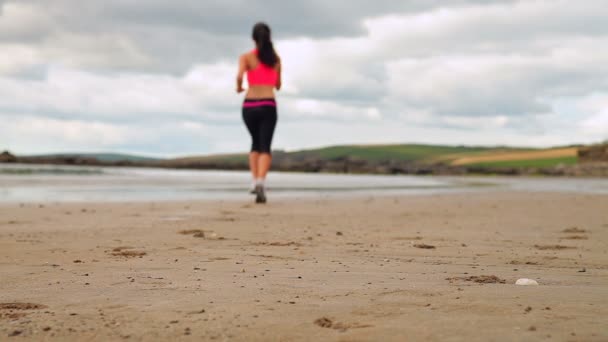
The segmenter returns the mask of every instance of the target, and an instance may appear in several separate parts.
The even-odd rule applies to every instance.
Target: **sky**
[[[0,148],[19,154],[110,151],[166,157],[248,151],[250,139],[241,118],[242,96],[234,92],[238,55],[252,50],[251,29],[257,21],[266,21],[271,27],[275,47],[283,62],[283,88],[277,95],[279,120],[272,149],[293,150],[341,144],[419,143],[461,145],[499,145],[543,147],[606,141],[608,137],[608,9],[605,0],[375,0],[317,0],[295,1],[269,0],[145,0],[0,0]]]

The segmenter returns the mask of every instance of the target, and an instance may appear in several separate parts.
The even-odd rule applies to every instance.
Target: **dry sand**
[[[264,207],[241,202],[6,205],[0,206],[0,341],[32,340],[83,341],[131,340],[342,341],[517,341],[521,340],[608,341],[608,196],[530,193],[472,194],[272,202]],[[516,279],[524,277],[536,279],[541,286],[514,286]]]

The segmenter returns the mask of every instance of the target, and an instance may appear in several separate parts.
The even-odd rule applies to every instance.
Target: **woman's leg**
[[[271,152],[271,146],[277,121],[277,112],[276,107],[270,106],[265,108],[264,117],[259,129],[260,133],[260,151],[257,168],[257,178],[264,180],[271,166],[272,159]]]
[[[256,109],[247,108],[243,108],[243,119],[252,138],[252,143],[251,148],[249,156],[249,166],[252,176],[252,183],[254,187],[257,181],[257,177],[258,171],[260,143],[259,140],[260,135],[259,128],[259,115],[256,115]]]
[[[260,153],[256,151],[251,151],[249,155],[249,166],[252,176],[254,183],[257,178],[258,178],[259,162]]]
[[[257,169],[256,178],[259,179],[265,179],[268,172],[271,166],[272,158],[271,154],[267,153],[260,153],[259,156],[257,165]]]

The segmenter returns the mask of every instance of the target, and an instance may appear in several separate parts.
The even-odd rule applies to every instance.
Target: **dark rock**
[[[16,163],[18,160],[16,156],[7,151],[3,151],[5,152],[0,153],[0,163]]]
[[[594,162],[608,162],[608,143],[603,143],[605,144],[601,144],[584,147],[579,148],[578,152],[578,156],[579,162],[583,163]]]

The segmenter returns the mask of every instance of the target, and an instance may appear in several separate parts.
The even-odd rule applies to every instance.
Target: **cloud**
[[[103,130],[120,132],[103,146],[83,139],[78,146],[178,154],[182,151],[219,152],[245,150],[248,144],[240,119],[240,97],[233,92],[237,56],[251,48],[250,29],[255,20],[267,20],[274,29],[275,44],[283,60],[284,88],[279,97],[279,130],[275,146],[289,148],[351,142],[390,142],[409,141],[467,143],[502,143],[507,136],[522,144],[562,144],[606,138],[604,101],[608,92],[608,26],[604,24],[608,9],[602,1],[590,0],[582,3],[560,0],[515,1],[431,0],[356,2],[343,0],[298,2],[233,0],[228,2],[115,0],[82,3],[75,7],[73,0],[0,0],[0,114],[4,122],[14,120],[16,112],[32,122],[50,122],[56,135],[36,135],[22,127],[18,146],[35,146],[28,141],[65,141],[61,148],[77,142],[62,125],[109,137]],[[298,126],[322,133],[309,142]],[[132,139],[120,140],[115,137],[147,130],[155,134],[135,134]]]

